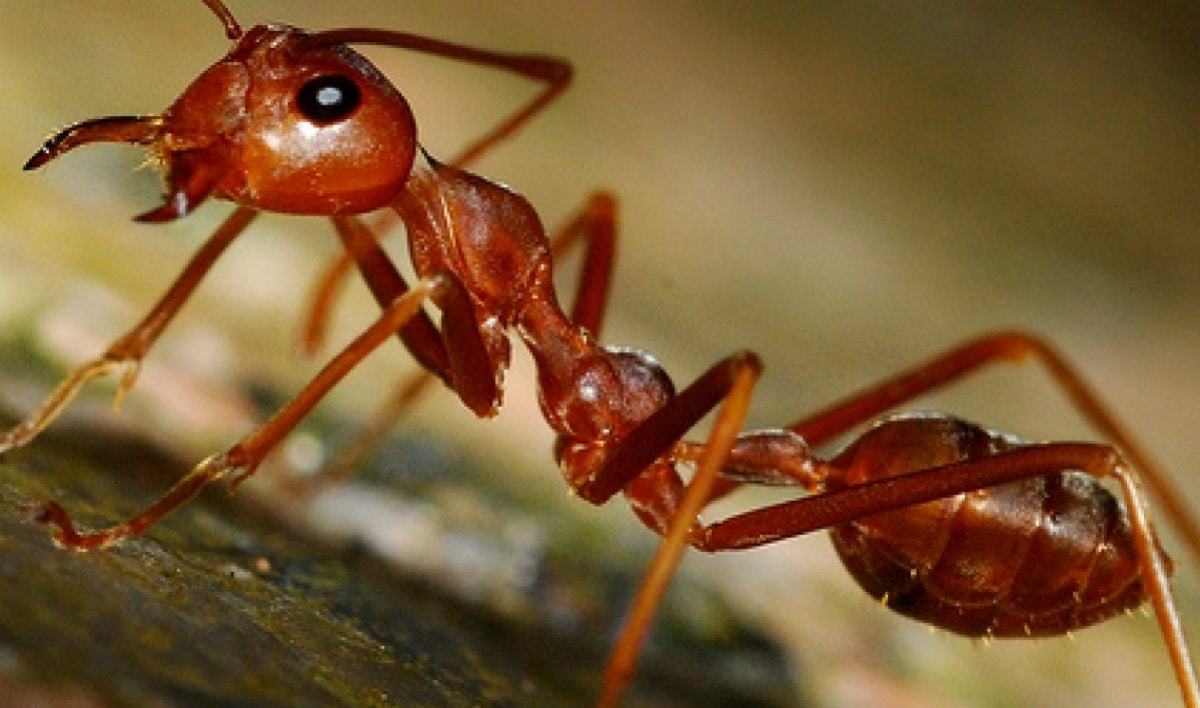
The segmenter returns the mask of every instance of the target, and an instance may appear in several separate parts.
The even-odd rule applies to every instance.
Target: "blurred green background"
[[[559,103],[479,165],[479,171],[525,192],[551,225],[565,218],[593,188],[612,189],[621,200],[622,249],[606,341],[650,349],[682,384],[730,350],[751,346],[768,364],[750,419],[755,426],[777,425],[980,331],[1020,325],[1046,335],[1077,361],[1200,507],[1197,382],[1200,366],[1200,179],[1200,10],[1183,2],[1037,4],[761,1],[752,3],[612,0],[604,3],[344,0],[338,3],[241,0],[231,7],[244,26],[276,20],[316,29],[352,25],[396,28],[490,47],[561,55],[575,62],[577,83]],[[227,208],[213,203],[182,223],[151,229],[127,221],[157,202],[158,182],[128,147],[83,150],[32,176],[18,169],[49,131],[100,114],[157,113],[228,46],[218,25],[199,1],[82,2],[9,0],[0,6],[0,82],[8,106],[0,129],[0,321],[8,332],[26,328],[44,355],[70,362],[94,354],[141,315]],[[764,551],[686,561],[793,645],[798,674],[832,705],[1165,705],[1177,699],[1154,623],[1137,617],[1080,633],[1076,640],[978,646],[892,618],[851,587],[824,540],[807,539]],[[313,274],[336,244],[319,223],[271,217],[235,246],[153,356],[130,407],[154,418],[159,433],[200,454],[226,442],[252,418],[232,380],[262,378],[292,390],[314,369],[293,357],[295,323]],[[527,361],[520,360],[511,378],[505,410],[496,422],[476,423],[447,396],[435,397],[409,425],[497,461],[497,470],[559,497],[567,513],[604,518],[620,534],[645,535],[619,502],[596,512],[568,498],[549,458],[550,437],[538,415]],[[427,149],[446,157],[532,91],[509,77],[372,48],[368,53],[412,100]],[[994,372],[917,406],[948,409],[1035,439],[1091,436],[1038,371]],[[394,346],[345,383],[330,405],[361,416],[406,359]],[[348,338],[373,310],[356,286],[339,314],[336,342]],[[1196,567],[1180,557],[1183,612],[1193,634],[1200,634]],[[16,383],[6,395],[27,407],[44,382]]]

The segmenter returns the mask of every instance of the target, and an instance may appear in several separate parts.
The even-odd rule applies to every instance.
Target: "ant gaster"
[[[96,531],[79,531],[57,502],[35,505],[35,517],[56,527],[57,543],[78,550],[101,548],[146,528],[222,477],[240,484],[330,389],[379,345],[396,333],[417,361],[481,417],[497,413],[514,333],[535,359],[541,411],[557,435],[556,456],[567,482],[579,497],[597,505],[622,492],[640,521],[664,537],[605,672],[602,705],[616,704],[631,677],[641,643],[676,565],[688,545],[709,552],[753,547],[828,528],[847,569],[867,592],[901,614],[969,637],[1061,635],[1152,602],[1187,706],[1200,706],[1200,691],[1169,585],[1170,563],[1156,541],[1139,482],[1151,486],[1183,536],[1200,553],[1200,531],[1167,481],[1069,363],[1040,339],[1015,331],[983,336],[778,430],[739,432],[761,365],[755,354],[743,351],[723,359],[680,392],[650,354],[598,344],[614,256],[616,203],[600,193],[551,241],[532,206],[518,193],[462,169],[559,96],[571,79],[570,65],[554,58],[496,53],[388,30],[352,29],[313,33],[283,25],[263,25],[244,31],[220,0],[205,0],[235,44],[225,57],[201,74],[162,115],[82,121],[52,136],[25,166],[34,169],[80,145],[102,141],[146,145],[165,174],[166,198],[138,220],[157,223],[183,217],[211,196],[237,205],[148,315],[97,359],[76,369],[27,419],[0,437],[0,451],[24,445],[52,422],[86,381],[108,372],[123,372],[118,399],[130,389],[146,353],[224,250],[261,211],[327,216],[384,312],[270,420],[226,451],[203,460],[152,506],[124,523]],[[509,71],[545,84],[541,92],[453,161],[440,164],[417,144],[415,118],[399,90],[349,44],[386,45]],[[1029,443],[943,414],[884,417],[832,458],[818,457],[812,450],[934,388],[959,380],[994,362],[1039,361],[1108,443]],[[810,494],[711,523],[699,519],[707,504],[745,485],[796,487]],[[360,215],[388,207],[404,224],[417,281],[407,284]],[[553,286],[552,253],[582,242],[586,248],[582,278],[569,315],[561,306]],[[694,424],[719,407],[711,432],[702,443],[683,439]],[[1125,499],[1122,506],[1096,479],[1115,478]],[[428,302],[441,314],[438,322],[423,308]]]

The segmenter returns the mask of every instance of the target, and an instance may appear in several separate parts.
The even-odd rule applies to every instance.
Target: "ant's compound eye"
[[[340,75],[328,75],[311,79],[300,88],[297,97],[297,104],[302,114],[307,118],[318,124],[326,124],[338,121],[347,117],[361,104],[361,91],[351,79]]]

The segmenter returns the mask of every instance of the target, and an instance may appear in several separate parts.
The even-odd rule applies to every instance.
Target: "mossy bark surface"
[[[355,546],[325,544],[271,521],[263,511],[215,486],[144,535],[102,551],[77,553],[56,548],[47,529],[33,521],[23,506],[54,497],[64,502],[83,526],[109,524],[135,512],[187,466],[146,442],[111,431],[89,434],[87,427],[66,425],[0,461],[0,692],[87,705],[358,706],[383,705],[432,706],[588,705],[594,698],[609,637],[608,630],[563,634],[532,620],[507,617],[439,593],[392,570]],[[687,680],[687,667],[651,664],[633,705],[701,705],[721,696],[724,705],[781,705],[792,701],[779,684],[756,696],[716,682],[702,671]]]

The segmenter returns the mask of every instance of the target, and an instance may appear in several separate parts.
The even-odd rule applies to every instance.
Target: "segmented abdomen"
[[[971,636],[1033,636],[1059,634],[1100,621],[1141,604],[1144,598],[1139,565],[1126,515],[1120,503],[1092,477],[1079,471],[1047,470],[1047,474],[874,516],[840,526],[832,531],[834,543],[846,567],[866,591],[897,612],[947,630]],[[847,473],[840,484],[853,484],[994,454],[1025,443],[951,417],[922,415],[893,418],[876,426],[833,461]]]

